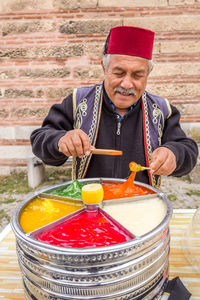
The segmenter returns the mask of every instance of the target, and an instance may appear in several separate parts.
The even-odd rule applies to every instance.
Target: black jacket
[[[113,156],[93,155],[90,162],[86,175],[86,177],[98,177],[121,178],[126,178],[130,175],[129,162],[134,161],[142,165],[146,164],[145,160],[142,122],[142,112],[141,103],[140,99],[133,110],[128,112],[121,122],[120,136],[117,133],[117,117],[107,100],[107,96],[104,92],[102,111],[98,135],[95,147],[98,148],[116,149],[124,151],[122,156]],[[73,120],[72,95],[70,95],[60,104],[54,104],[51,108],[48,115],[44,120],[41,128],[35,130],[31,135],[31,140],[33,153],[41,159],[46,164],[56,166],[62,165],[68,158],[58,151],[58,141],[67,131],[73,129]],[[187,138],[180,126],[179,122],[180,118],[180,114],[176,108],[171,105],[172,110],[172,114],[165,124],[162,140],[162,145],[172,150],[176,157],[177,167],[172,175],[177,177],[182,176],[190,172],[196,164],[198,152],[197,144],[191,139]],[[136,180],[149,184],[147,172],[137,172]]]

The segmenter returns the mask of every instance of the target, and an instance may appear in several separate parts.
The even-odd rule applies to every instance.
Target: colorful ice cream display
[[[162,200],[157,197],[151,199],[139,200],[122,203],[115,203],[106,205],[102,208],[118,222],[136,236],[141,236],[152,230],[161,223],[164,218],[166,214],[166,205]]]
[[[60,218],[78,210],[82,208],[83,204],[79,201],[75,201],[71,200],[67,201],[61,201],[50,199],[48,199],[37,197],[27,204],[23,209],[20,215],[20,217],[19,222],[23,230],[27,233],[37,229],[54,221]]]
[[[89,248],[99,247],[117,244],[132,240],[137,236],[141,236],[152,230],[161,223],[166,214],[166,205],[158,195],[151,189],[134,183],[135,173],[145,168],[133,162],[129,165],[132,172],[128,179],[124,182],[116,181],[103,181],[102,183],[94,181],[93,183],[74,181],[70,184],[63,186],[59,186],[48,191],[46,195],[50,194],[50,199],[44,198],[44,194],[33,199],[23,208],[20,214],[19,222],[23,230],[27,233],[33,232],[31,236],[42,242],[62,247]],[[137,196],[149,195],[146,200]],[[106,200],[101,207],[99,205],[102,200]],[[122,198],[132,197],[127,201]],[[53,222],[62,219],[54,224]],[[134,196],[138,197],[134,201]],[[40,231],[36,230],[42,228]],[[115,201],[120,198],[122,199]]]
[[[130,233],[124,228],[104,212],[100,209],[96,209],[98,210],[90,211],[84,210],[76,214],[76,215],[53,228],[35,236],[37,240],[50,244],[63,247],[84,248],[90,247],[90,248],[106,246],[112,245],[124,242],[130,240],[134,238],[133,234]]]
[[[73,216],[62,222],[58,225],[39,234],[34,237],[38,240],[50,244],[62,247],[83,248],[92,248],[97,247],[108,246],[120,243],[125,242],[134,238],[134,235],[129,232],[97,206],[92,209],[88,210],[91,205],[99,203],[103,200],[103,188],[101,184],[94,183],[83,186],[82,191],[82,196],[83,202],[87,205],[85,209],[77,213]]]

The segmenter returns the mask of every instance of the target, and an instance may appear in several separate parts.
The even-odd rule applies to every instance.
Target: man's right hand
[[[69,130],[64,136],[62,136],[58,142],[58,150],[67,156],[72,156],[81,158],[85,155],[89,156],[91,147],[88,135],[80,129]]]

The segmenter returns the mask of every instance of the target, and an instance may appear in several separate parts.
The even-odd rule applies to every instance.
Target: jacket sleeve
[[[44,119],[43,123],[41,127],[33,131],[30,137],[32,148],[33,153],[38,157],[46,164],[57,166],[62,165],[68,158],[63,154],[58,151],[58,142],[61,137],[66,134],[66,132],[73,129],[73,114],[72,99],[72,95],[70,95],[66,98],[65,98],[61,104],[55,104],[51,107],[49,112],[45,119]]]
[[[181,127],[179,122],[180,118],[180,113],[175,107],[171,105],[172,113],[170,117],[166,120],[162,140],[162,146],[169,148],[175,155],[176,157],[177,169],[176,167],[175,171],[170,175],[178,177],[188,174],[194,167],[197,161],[198,153],[198,147],[195,141],[187,137]]]

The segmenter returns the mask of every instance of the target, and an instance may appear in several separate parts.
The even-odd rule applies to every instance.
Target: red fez
[[[152,59],[152,55],[154,38],[154,32],[150,30],[142,28],[129,26],[117,26],[119,27],[115,27],[111,28],[109,38],[108,44],[106,52],[108,54],[118,54],[135,56],[142,57],[148,59]]]

